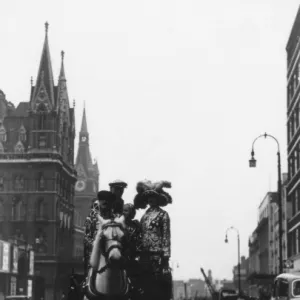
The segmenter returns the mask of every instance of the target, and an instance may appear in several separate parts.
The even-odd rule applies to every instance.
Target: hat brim
[[[148,199],[151,197],[155,196],[157,198],[159,207],[160,206],[163,207],[167,205],[172,203],[172,197],[167,193],[163,191],[162,192],[158,192],[154,190],[148,190],[144,192],[137,194],[134,199],[134,206],[138,208],[143,207],[143,204],[148,203]]]
[[[109,186],[112,187],[116,187],[123,188],[123,189],[127,188],[127,184],[125,183],[110,183]]]

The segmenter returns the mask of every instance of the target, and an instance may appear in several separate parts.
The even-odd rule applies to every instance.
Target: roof
[[[29,104],[28,102],[20,102],[18,106],[15,111],[14,111],[12,115],[14,116],[21,117],[26,117],[28,116]]]
[[[36,83],[31,101],[34,102],[36,99],[41,88],[42,87],[44,87],[49,98],[51,105],[54,105],[54,84],[52,67],[49,47],[48,38],[48,22],[44,25],[46,26],[46,30],[44,44],[37,77]]]

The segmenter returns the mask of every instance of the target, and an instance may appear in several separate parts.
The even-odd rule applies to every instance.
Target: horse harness
[[[117,236],[110,239],[105,238],[104,234],[104,230],[110,227],[115,227],[119,228],[122,232],[124,232],[124,228],[123,228],[122,224],[113,221],[110,222],[102,226],[102,231],[100,235],[101,237],[100,244],[100,248],[101,254],[105,257],[106,265],[99,269],[100,270],[95,271],[95,273],[100,274],[106,271],[110,267],[108,257],[110,252],[114,249],[119,249],[121,253],[123,252],[124,248],[122,245],[121,241],[119,240]],[[114,244],[105,249],[105,243],[108,241],[114,241],[118,244]],[[123,265],[121,269],[124,269]],[[126,236],[126,231],[125,233],[125,238]]]

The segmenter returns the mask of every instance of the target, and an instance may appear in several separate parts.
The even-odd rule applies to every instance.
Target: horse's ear
[[[122,215],[120,217],[115,219],[115,223],[116,222],[120,224],[122,224],[122,225],[125,229],[126,225],[125,227],[125,217],[126,216]]]

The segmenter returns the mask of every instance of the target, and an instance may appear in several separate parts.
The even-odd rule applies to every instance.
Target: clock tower
[[[93,163],[89,146],[89,135],[87,127],[86,110],[84,106],[81,128],[79,136],[79,146],[76,161],[77,181],[75,185],[75,210],[80,216],[83,221],[84,221],[88,214],[90,209],[91,203],[92,198],[96,197],[98,191],[99,183],[99,171],[98,167],[97,162]]]

